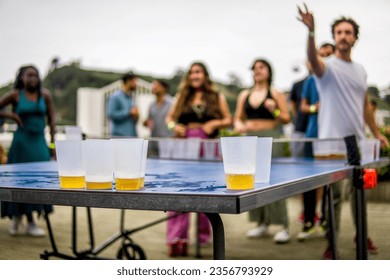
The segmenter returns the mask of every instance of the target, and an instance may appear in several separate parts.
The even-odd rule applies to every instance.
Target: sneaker
[[[247,233],[247,237],[250,238],[256,238],[261,237],[266,235],[268,231],[268,226],[264,224],[260,225],[260,226],[250,230]]]
[[[371,239],[372,238],[367,238],[367,249],[370,254],[378,254],[379,251],[377,246],[375,245]]]
[[[374,255],[379,253],[378,247],[375,245],[371,238],[368,237],[367,240],[367,249],[368,253]],[[356,245],[356,235],[354,238],[354,242]]]
[[[176,242],[171,243],[167,246],[169,246],[169,250],[168,255],[170,257],[176,257],[180,255],[181,253],[180,245],[180,241],[176,241]]]
[[[327,231],[327,230],[326,226],[321,224],[321,225],[318,226],[318,230],[317,233],[318,237],[322,237],[320,238],[326,237]]]
[[[315,230],[314,226],[308,227],[305,226],[302,231],[297,234],[297,240],[301,242],[311,238],[315,236]]]
[[[330,246],[328,246],[323,255],[325,261],[326,260],[333,260],[333,252]],[[336,254],[336,259],[338,259],[338,257]]]
[[[290,241],[290,237],[288,232],[289,231],[285,229],[275,234],[274,238],[274,242],[279,243],[277,244],[281,244],[288,243]]]
[[[183,256],[188,256],[188,242],[185,240],[181,240],[179,241],[179,245],[180,255]]]
[[[34,223],[29,223],[27,227],[26,233],[31,236],[36,237],[44,237],[45,235],[45,231]]]
[[[13,236],[20,234],[22,226],[22,220],[20,216],[16,216],[12,217],[11,223],[9,227],[9,234]]]

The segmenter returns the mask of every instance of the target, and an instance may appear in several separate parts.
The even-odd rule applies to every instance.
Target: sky
[[[250,68],[253,59],[260,57],[268,59],[272,63],[274,74],[274,86],[281,90],[289,90],[294,82],[304,77],[307,73],[305,68],[307,29],[298,19],[297,5],[302,5],[303,1],[289,0],[110,0],[0,0],[0,85],[13,81],[20,65],[32,63],[37,66],[42,76],[46,74],[53,58],[58,57],[61,64],[67,64],[73,61],[80,61],[83,68],[121,72],[132,70],[137,73],[169,78],[179,69],[187,70],[190,64],[195,61],[201,61],[206,64],[213,80],[224,82],[228,82],[230,73],[237,75],[246,87],[253,83]],[[380,89],[390,87],[390,0],[306,0],[308,7],[314,14],[316,25],[316,37],[317,45],[326,42],[332,42],[330,26],[333,21],[343,15],[351,17],[357,21],[360,26],[360,37],[352,53],[352,59],[364,65],[368,75],[368,85],[377,85]]]

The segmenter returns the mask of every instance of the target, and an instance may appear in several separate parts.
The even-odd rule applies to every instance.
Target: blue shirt
[[[118,90],[118,91],[111,95],[109,99],[108,104],[107,115],[111,122],[111,136],[130,136],[137,137],[136,126],[136,120],[129,115],[129,111],[135,106],[133,97],[128,95],[122,90]]]
[[[310,105],[317,104],[315,103],[319,102],[319,97],[314,77],[311,74],[305,81],[303,85],[302,92],[302,99],[306,99]],[[305,133],[305,137],[316,138],[318,137],[318,126],[317,122],[318,114],[317,112],[315,113],[310,113],[308,119],[308,123],[307,128]]]

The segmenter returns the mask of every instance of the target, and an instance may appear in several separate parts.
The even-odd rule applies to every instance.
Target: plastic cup
[[[272,142],[273,138],[271,137],[259,137],[257,143],[257,150],[256,167],[255,182],[259,182],[263,183],[271,181],[270,180],[271,163],[272,155]]]
[[[148,150],[148,146],[149,142],[148,140],[144,140],[143,145],[142,151],[141,168],[141,181],[140,188],[144,188],[145,179],[146,167],[147,158]]]
[[[175,159],[185,159],[186,157],[186,149],[187,145],[186,143],[186,139],[175,139],[173,144],[172,151],[172,158]]]
[[[173,148],[174,144],[174,140],[172,139],[163,139],[158,141],[159,157],[164,159],[168,159],[172,157]]]
[[[185,158],[195,160],[200,158],[200,154],[201,140],[200,138],[187,138],[185,141]]]
[[[78,126],[65,126],[65,132],[66,140],[82,140],[82,132],[80,127]]]
[[[202,142],[204,154],[203,152],[203,158],[208,160],[212,160],[216,159],[216,155],[217,143],[213,141],[208,141],[206,140]]]
[[[381,144],[380,140],[376,139],[375,140],[375,153],[374,158],[375,160],[379,160],[380,158],[380,149]]]
[[[85,163],[85,170],[86,188],[90,190],[101,190],[112,189],[113,171],[113,158],[111,145],[109,140],[91,139],[83,141],[83,152]]]
[[[361,161],[364,162],[371,162],[375,160],[376,146],[376,139],[364,139],[359,141],[360,147]]]
[[[55,142],[57,162],[60,185],[60,188],[65,189],[85,189],[85,169],[82,151],[82,141],[78,140],[66,140],[64,141],[57,141]]]
[[[120,191],[139,190],[141,186],[141,182],[142,160],[144,140],[135,138],[133,139],[112,139],[110,140],[113,151],[114,165],[114,174],[116,186],[116,190]]]
[[[244,190],[253,189],[255,181],[256,162],[257,140],[258,136],[243,136],[241,137],[224,137],[220,138],[221,143],[222,155],[227,188],[229,190]]]

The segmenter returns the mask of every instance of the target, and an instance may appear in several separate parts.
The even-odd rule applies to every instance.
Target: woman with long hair
[[[17,129],[14,133],[13,140],[8,155],[8,163],[18,163],[44,161],[49,161],[54,155],[54,150],[49,148],[46,142],[44,132],[47,122],[50,129],[50,142],[54,144],[55,123],[54,120],[54,106],[50,92],[46,89],[42,88],[39,73],[36,67],[32,65],[20,67],[14,83],[14,88],[8,93],[0,99],[0,116],[6,118],[13,120],[17,125]],[[22,229],[22,216],[26,215],[28,223],[26,230],[27,234],[38,237],[45,235],[45,231],[36,225],[33,216],[33,212],[37,212],[39,216],[44,209],[45,205],[35,204],[21,203],[1,202],[1,218],[9,217],[12,221],[8,232],[12,235],[20,234]],[[8,105],[12,105],[12,111],[5,111],[1,110]],[[45,211],[48,213],[52,211],[52,206],[46,205]]]
[[[214,138],[218,135],[219,129],[229,127],[232,123],[232,119],[225,96],[216,91],[214,84],[211,80],[206,67],[202,62],[193,62],[190,67],[179,86],[176,102],[173,105],[167,117],[166,121],[168,126],[174,133],[174,137],[185,138],[195,137],[202,138]],[[167,243],[170,249],[169,256],[187,256],[188,241],[189,213],[185,213],[174,218],[169,219],[167,225]],[[208,219],[204,214],[200,214],[200,226],[199,230],[200,234],[199,238],[201,245],[208,244],[210,239],[210,225]]]
[[[286,124],[290,122],[290,116],[285,95],[272,87],[272,69],[270,63],[264,59],[256,59],[252,65],[251,69],[253,73],[254,86],[241,92],[238,98],[234,121],[235,130],[242,134],[277,138],[282,135],[280,124]],[[247,235],[250,239],[262,236],[266,234],[270,224],[283,224],[283,230],[276,233],[273,240],[278,243],[287,243],[290,239],[288,228],[288,221],[285,199],[260,208],[250,211],[249,216],[250,221],[259,223],[256,228],[248,231]],[[273,143],[272,157],[283,155],[283,146],[279,143]]]

